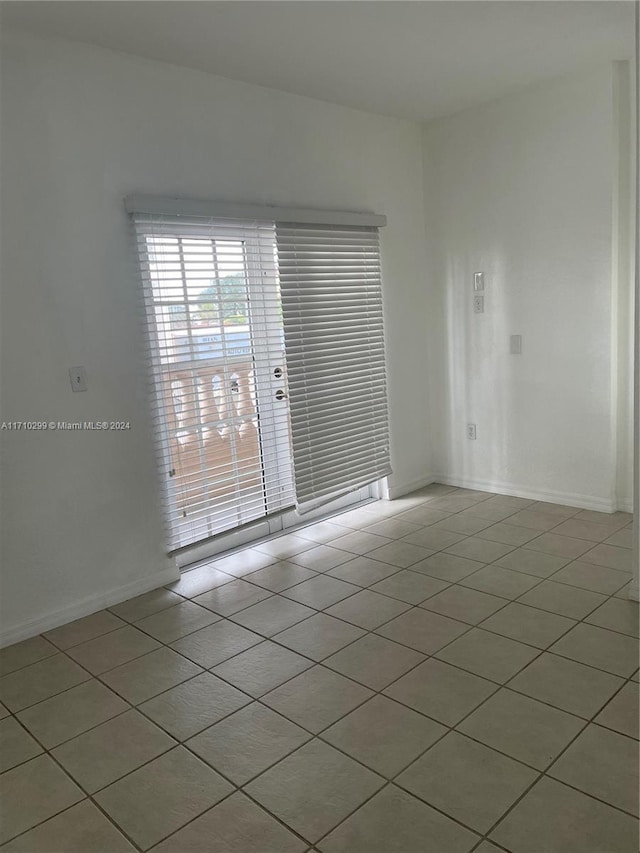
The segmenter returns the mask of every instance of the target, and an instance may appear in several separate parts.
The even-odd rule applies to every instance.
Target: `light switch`
[[[522,335],[510,335],[510,354],[522,354]]]
[[[69,367],[69,374],[73,392],[87,391],[86,373],[83,366]]]
[[[484,272],[474,272],[474,291],[484,291]]]

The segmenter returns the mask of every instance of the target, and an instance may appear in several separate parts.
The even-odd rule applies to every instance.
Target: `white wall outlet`
[[[484,313],[484,297],[481,295],[477,295],[473,297],[473,311],[477,314]]]
[[[522,354],[522,335],[510,335],[510,354]]]
[[[470,423],[466,425],[466,433],[467,439],[472,440],[476,440],[477,437],[476,432],[476,424]]]
[[[475,272],[473,277],[474,285],[474,291],[484,291],[484,272]]]
[[[87,389],[86,372],[83,366],[69,367],[69,373],[72,389],[75,392],[86,391]]]

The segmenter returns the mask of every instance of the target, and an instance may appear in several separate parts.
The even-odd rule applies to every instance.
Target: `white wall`
[[[616,288],[621,287],[621,328],[628,328],[630,276],[615,281],[612,238],[617,146],[614,130],[613,67],[602,65],[424,126],[425,203],[429,254],[440,302],[432,345],[432,363],[439,362],[431,386],[439,413],[434,440],[434,472],[453,482],[608,510],[630,501],[631,446],[628,436],[618,425],[629,420],[629,341],[619,339]],[[472,272],[486,273],[485,314],[472,314]],[[509,336],[523,335],[523,355],[509,355]],[[465,423],[477,423],[477,441],[464,439]]]
[[[393,465],[395,488],[426,478],[430,471],[423,317],[429,314],[424,258],[421,141],[419,126],[80,45],[7,33],[2,53],[2,416],[4,420],[130,420],[130,432],[2,433],[4,474],[2,513],[3,571],[1,625],[5,643],[165,582],[173,568],[165,557],[141,357],[142,334],[137,309],[135,282],[129,262],[123,196],[135,192],[324,208],[375,211],[389,216],[383,243]],[[68,366],[86,366],[89,392],[72,394],[67,374]]]

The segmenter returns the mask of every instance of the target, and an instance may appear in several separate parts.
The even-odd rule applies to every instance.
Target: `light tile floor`
[[[2,797],[1,850],[10,853],[114,853],[151,850],[166,853],[496,853],[636,853],[638,846],[638,607],[626,598],[631,571],[630,515],[610,515],[434,484],[398,501],[373,503],[186,571],[178,582],[0,651],[0,793]]]

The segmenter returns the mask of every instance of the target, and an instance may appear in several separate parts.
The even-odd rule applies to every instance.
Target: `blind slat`
[[[323,227],[276,223],[276,235],[290,396],[296,494],[299,509],[318,505],[318,501],[365,485],[390,473],[388,425],[378,231],[375,227]]]

